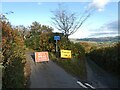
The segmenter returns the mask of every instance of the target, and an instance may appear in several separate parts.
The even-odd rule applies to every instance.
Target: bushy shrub
[[[14,48],[11,48],[11,53],[10,57],[9,57],[7,62],[4,64],[5,68],[3,74],[4,72],[3,81],[3,89],[6,88],[23,88],[24,86],[25,81],[24,76],[24,64],[26,63],[25,60],[24,54],[22,50],[22,49],[17,46],[14,45]]]
[[[33,22],[33,25],[32,25],[28,34],[26,37],[25,42],[26,47],[27,47],[36,51],[53,51],[54,49],[54,43],[52,30],[54,30],[50,27],[45,25],[42,25],[37,22]]]
[[[25,83],[24,68],[26,62],[25,55],[24,41],[22,37],[20,35],[19,37],[18,30],[12,28],[10,24],[10,23],[5,22],[1,22],[2,24],[2,51],[3,59],[2,57],[3,62],[2,63],[4,67],[2,79],[3,80],[2,83],[2,89],[11,88],[23,88],[25,87]]]
[[[72,56],[75,58],[83,60],[85,56],[85,51],[83,47],[78,43],[73,44],[75,43],[71,43]]]

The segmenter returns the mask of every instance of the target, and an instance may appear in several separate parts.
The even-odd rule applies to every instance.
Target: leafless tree
[[[77,17],[76,13],[73,13],[68,10],[64,8],[61,8],[61,4],[59,4],[59,8],[54,11],[52,11],[53,15],[53,17],[51,17],[52,21],[52,22],[56,29],[57,28],[60,32],[61,30],[63,34],[64,32],[64,34],[68,39],[68,36],[73,34],[74,33],[81,27],[84,22],[85,24],[85,22],[92,14],[95,9],[93,8],[86,9],[81,15],[82,16],[78,15]]]

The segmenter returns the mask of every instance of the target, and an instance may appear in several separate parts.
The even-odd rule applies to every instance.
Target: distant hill
[[[79,41],[84,41],[97,42],[116,42],[120,41],[120,36],[115,36],[117,37],[106,37],[94,38],[86,38],[80,39],[76,39],[77,43]]]

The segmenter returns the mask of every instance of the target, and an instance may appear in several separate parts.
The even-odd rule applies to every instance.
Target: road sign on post
[[[60,40],[60,36],[54,36],[54,40]]]
[[[35,52],[35,62],[38,62],[49,61],[49,59],[48,52]]]
[[[57,44],[57,40],[60,40],[60,36],[54,36],[54,40],[56,40],[56,52],[58,52]]]
[[[71,50],[61,50],[61,58],[71,58]]]

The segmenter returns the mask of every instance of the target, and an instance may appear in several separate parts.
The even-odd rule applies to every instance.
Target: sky
[[[81,16],[81,12],[82,14],[86,9],[95,7],[94,8],[96,9],[92,15],[87,20],[78,30],[77,32],[70,36],[68,37],[71,38],[86,38],[99,37],[116,36],[118,35],[118,1],[120,0],[114,0],[114,2],[109,0],[84,0],[84,3],[82,0],[78,2],[77,0],[74,0],[74,2],[69,0],[67,0],[71,2],[62,2],[54,1],[54,0],[50,2],[51,1],[44,1],[44,2],[41,0],[42,1],[37,0],[32,1],[22,0],[24,1],[14,0],[5,0],[0,3],[2,9],[0,9],[0,12],[4,14],[5,13],[7,12],[10,14],[8,14],[6,16],[9,20],[11,24],[15,26],[20,25],[28,26],[32,25],[32,22],[36,21],[43,25],[47,25],[52,27],[54,28],[54,32],[60,32],[52,25],[51,20],[52,22],[51,17],[54,15],[50,12],[55,10],[58,8],[58,4],[61,3],[62,3],[63,7],[64,8],[71,12],[75,12],[78,16]],[[11,11],[15,13],[10,13],[8,12],[10,12]]]

